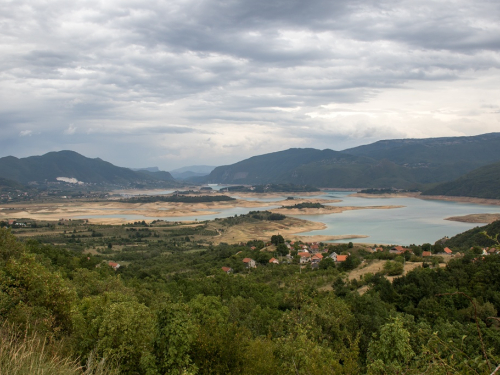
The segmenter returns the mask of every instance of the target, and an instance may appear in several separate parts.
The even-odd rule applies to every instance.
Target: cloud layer
[[[72,149],[91,157],[100,157],[119,165],[135,167],[156,165],[166,170],[189,164],[228,164],[252,155],[294,147],[308,147],[342,149],[384,138],[446,136],[479,134],[500,129],[500,4],[493,1],[351,1],[298,1],[178,0],[146,2],[140,1],[77,1],[1,0],[0,20],[0,155],[25,156],[63,149]]]

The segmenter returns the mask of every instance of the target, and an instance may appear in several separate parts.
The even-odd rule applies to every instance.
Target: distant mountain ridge
[[[474,169],[496,161],[500,161],[500,132],[469,137],[450,137],[438,138],[386,140],[341,151],[309,149],[291,149],[252,157],[234,164],[215,168],[204,181],[210,183],[243,184],[287,183],[300,184],[308,184],[321,187],[352,188],[372,187],[377,188],[411,188],[420,187],[426,184],[438,183],[453,180]]]
[[[206,176],[210,174],[215,168],[214,166],[200,165],[194,165],[192,166],[188,166],[180,168],[170,171],[171,175],[176,179],[182,180],[186,180],[190,181],[194,179],[195,180],[200,177]]]
[[[74,178],[84,183],[115,184],[119,185],[126,184],[134,184],[148,182],[174,182],[173,177],[167,172],[132,171],[131,169],[116,166],[99,158],[91,159],[72,151],[60,151],[58,152],[50,152],[41,156],[34,156],[23,158],[18,158],[11,156],[0,158],[0,177],[15,181],[21,183],[55,181],[59,177]]]

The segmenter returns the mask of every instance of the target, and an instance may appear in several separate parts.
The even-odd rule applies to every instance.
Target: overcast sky
[[[383,139],[397,138],[474,135],[500,130],[500,0],[413,1],[327,0],[238,0],[102,1],[0,0],[0,156],[12,155],[22,157],[69,149],[90,157],[99,157],[120,166],[137,167],[159,166],[163,171],[194,164],[225,165],[256,155],[296,147],[329,148],[339,150]]]

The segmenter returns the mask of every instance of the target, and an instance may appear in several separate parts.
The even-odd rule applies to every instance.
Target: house
[[[120,269],[120,264],[113,262],[109,261],[108,264],[111,267],[116,271],[119,267]]]
[[[12,225],[16,224],[16,220],[8,220],[8,225]]]
[[[412,253],[412,250],[408,248],[405,248],[401,246],[395,246],[389,250],[390,253],[395,254],[401,254],[399,255],[406,253],[404,252],[408,252]]]
[[[337,255],[336,260],[337,263],[339,263],[343,262],[347,260],[348,255]]]
[[[491,255],[492,255],[497,253],[497,249],[495,248],[491,248],[488,250],[488,254]]]
[[[227,274],[229,274],[233,272],[233,269],[230,267],[224,267],[220,268],[223,269],[221,270]]]
[[[299,251],[298,256],[300,256],[300,263],[305,263],[310,261],[311,254],[308,252],[300,252]]]
[[[244,258],[243,261],[245,264],[246,268],[256,268],[256,263],[253,259],[249,258]]]
[[[375,248],[374,249],[373,247],[372,252],[383,252],[384,250],[383,248],[379,247]]]
[[[445,254],[449,254],[450,255],[452,254],[452,250],[447,247],[445,247],[443,251]]]
[[[318,244],[314,244],[310,246],[309,249],[313,252],[318,252],[319,250],[319,246]]]
[[[337,260],[337,256],[339,255],[335,252],[332,252],[328,257],[332,259],[332,260],[336,262]]]
[[[251,246],[250,248],[251,250],[255,250],[257,248],[255,246]]]
[[[273,259],[272,257],[269,261],[269,263],[275,264],[279,264],[279,261],[273,257]]]
[[[430,257],[432,255],[430,251],[423,251],[422,253],[422,257]]]
[[[314,254],[311,258],[311,262],[314,263],[319,263],[323,258],[323,256],[322,255],[318,253],[319,254]]]

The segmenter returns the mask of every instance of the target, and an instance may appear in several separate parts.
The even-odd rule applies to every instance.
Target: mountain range
[[[57,152],[50,152],[41,156],[34,156],[23,158],[18,158],[11,156],[0,158],[0,177],[23,184],[34,182],[40,183],[47,182],[56,182],[57,178],[74,179],[85,183],[106,184],[123,185],[151,183],[155,184],[162,183],[175,183],[174,178],[166,171],[152,172],[145,170],[133,171],[127,168],[119,167],[98,158],[92,159],[81,155],[73,151],[61,151]]]
[[[498,183],[500,179],[500,132],[468,137],[447,137],[441,138],[385,140],[341,151],[296,148],[255,156],[230,165],[215,167],[202,165],[180,168],[170,173],[151,167],[134,170],[116,166],[99,158],[91,159],[72,151],[50,152],[44,155],[21,158],[10,156],[0,158],[0,178],[4,179],[1,186],[12,188],[15,183],[26,184],[32,182],[53,182],[62,178],[88,183],[128,186],[179,185],[173,177],[193,183],[210,183],[248,185],[277,184],[290,184],[337,188],[386,188],[421,189],[426,194],[477,196],[487,198],[498,197]]]
[[[313,185],[320,187],[349,188],[369,187],[374,188],[414,188],[453,180],[477,168],[500,160],[500,133],[491,133],[470,137],[445,137],[441,138],[385,140],[341,151],[309,149],[291,149],[252,157],[231,165],[217,167],[203,181],[210,183],[241,184],[289,183]]]

